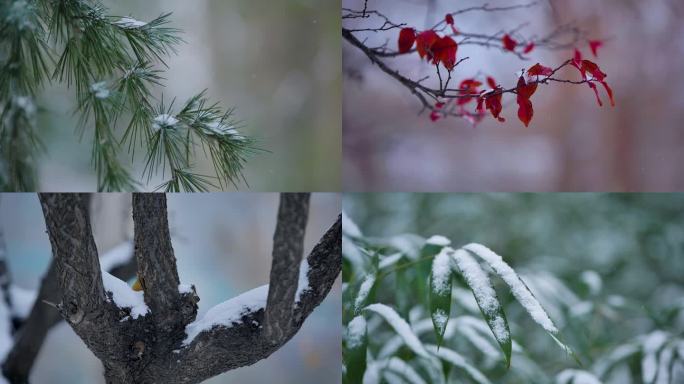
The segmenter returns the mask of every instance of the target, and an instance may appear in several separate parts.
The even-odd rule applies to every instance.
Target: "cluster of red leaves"
[[[483,83],[473,78],[465,79],[459,84],[459,94],[454,104],[461,116],[468,118],[474,122],[479,121],[485,114],[485,109],[489,111],[494,118],[501,122],[506,120],[500,116],[502,109],[502,99],[504,90],[493,78],[488,76],[487,83],[489,90],[479,90]],[[407,53],[411,51],[414,45],[419,56],[437,65],[441,64],[450,71],[455,67],[458,44],[448,35],[441,36],[432,29],[420,32],[412,28],[402,28],[399,34],[398,45],[399,53]],[[538,77],[551,77],[556,71],[538,63],[526,70],[527,80],[524,73],[519,77],[515,91],[518,108],[518,118],[527,128],[534,115],[534,111],[531,97],[536,91],[538,83],[545,80]],[[594,92],[599,106],[603,106],[595,82],[600,83],[605,89],[608,95],[612,106],[615,105],[612,90],[605,80],[606,74],[592,61],[583,59],[580,51],[576,49],[570,64],[579,70],[582,78]],[[522,46],[521,53],[527,54],[533,51],[536,44],[532,41],[523,46],[507,33],[501,39],[504,50],[515,52],[518,47]],[[445,110],[448,102],[438,101],[431,110],[430,119],[436,121],[448,114]],[[597,56],[599,48],[603,46],[603,42],[599,40],[589,40],[588,45],[593,55]],[[458,33],[454,25],[454,19],[452,14],[446,14],[444,22],[450,26],[454,35]],[[466,110],[464,106],[477,99],[476,113],[474,114]]]
[[[588,81],[587,84],[594,92],[598,105],[603,106],[602,102],[599,95],[598,89],[595,82],[599,82],[604,88],[609,97],[611,106],[615,106],[613,91],[605,80],[607,76],[594,62],[582,58],[581,52],[577,49],[575,49],[575,54],[570,64],[579,70],[583,80]],[[597,48],[601,46],[603,42],[597,41],[589,41],[590,48],[595,55]],[[592,77],[590,80],[586,74],[589,73]]]
[[[447,35],[441,36],[432,29],[420,32],[418,32],[413,28],[404,28],[400,30],[398,42],[398,49],[399,53],[406,53],[410,52],[414,45],[421,59],[425,58],[429,61],[436,65],[442,64],[447,70],[451,71],[455,67],[458,45],[454,39]],[[450,14],[445,15],[445,21],[451,28],[454,34],[458,33],[454,25],[454,17]]]
[[[455,40],[448,36],[440,36],[433,30],[428,30],[418,33],[412,28],[403,28],[400,32],[398,43],[399,53],[405,53],[410,52],[415,43],[417,52],[421,58],[425,58],[429,61],[436,65],[441,64],[450,71],[454,68],[456,61],[456,57],[458,46]]]

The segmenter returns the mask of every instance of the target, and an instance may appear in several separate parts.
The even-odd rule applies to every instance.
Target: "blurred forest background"
[[[166,101],[178,96],[180,102],[206,88],[211,99],[219,101],[223,107],[236,107],[236,118],[243,122],[242,131],[258,139],[262,148],[271,152],[256,155],[245,166],[245,176],[252,191],[340,191],[341,137],[341,61],[339,45],[339,3],[332,1],[300,0],[277,1],[255,0],[207,0],[185,1],[180,0],[118,1],[104,0],[113,15],[131,16],[145,22],[163,13],[172,12],[171,26],[182,29],[185,43],[178,46],[178,54],[167,61],[169,68],[164,75],[166,88],[162,88]],[[42,109],[38,120],[47,149],[39,164],[41,190],[58,191],[79,191],[94,190],[96,186],[95,175],[90,165],[90,137],[86,136],[80,142],[75,132],[77,119],[72,113],[75,106],[73,91],[59,84],[50,87],[38,97],[37,102]],[[144,157],[137,154],[133,175],[139,177],[144,167]],[[161,183],[161,175],[143,188],[152,190]],[[212,172],[211,163],[197,163],[200,171]],[[243,183],[238,189],[244,190],[248,187]]]
[[[684,194],[407,194],[390,194],[349,194],[344,197],[343,210],[359,227],[365,239],[389,244],[387,255],[398,252],[416,260],[416,235],[426,238],[441,234],[452,240],[453,249],[472,242],[483,244],[498,253],[520,274],[559,328],[564,341],[578,354],[584,365],[580,368],[529,317],[497,277],[493,278],[511,328],[511,335],[527,352],[513,356],[510,373],[476,349],[466,349],[464,354],[495,383],[550,383],[555,374],[566,368],[594,371],[606,383],[641,383],[646,365],[658,366],[658,383],[679,383],[684,377],[684,222]],[[425,301],[412,290],[394,285],[391,277],[376,287],[376,301],[392,306],[402,313]],[[460,296],[454,293],[452,318],[469,314],[480,319],[479,310],[471,311]],[[465,348],[460,336],[446,342]],[[344,244],[343,253],[350,254],[353,250],[349,242]],[[501,360],[501,353],[494,342],[494,357]],[[377,339],[381,333],[377,330],[368,337]],[[670,371],[670,382],[660,370]],[[353,231],[344,223],[347,234]],[[652,353],[652,363],[645,362]],[[617,358],[609,365],[611,356]]]
[[[634,0],[576,1],[541,0],[536,7],[508,12],[491,13],[475,12],[455,17],[455,26],[462,31],[492,34],[528,23],[520,32],[524,36],[542,36],[564,23],[573,22],[588,32],[590,37],[606,40],[596,61],[608,75],[607,80],[615,92],[616,106],[599,108],[589,87],[558,84],[541,87],[533,97],[535,116],[528,129],[517,120],[514,99],[504,97],[503,124],[488,116],[476,129],[464,120],[451,118],[432,123],[426,113],[419,115],[420,103],[406,88],[373,66],[360,50],[343,41],[343,150],[344,154],[343,179],[347,190],[364,191],[676,191],[684,189],[684,161],[683,98],[684,80],[680,70],[684,65],[684,2],[677,0],[647,2]],[[572,51],[551,51],[535,49],[527,62],[498,50],[464,44],[458,51],[458,57],[471,57],[456,68],[454,74],[456,82],[481,72],[493,75],[501,84],[513,86],[521,69],[537,62],[553,67],[572,56]],[[369,0],[369,8],[382,11],[393,21],[422,29],[444,18],[444,13],[484,3],[473,0],[455,2],[439,0]],[[389,61],[390,66],[417,79],[434,73],[434,68],[413,55]],[[396,50],[398,29],[382,33],[356,34],[370,46],[388,45]],[[342,0],[343,7],[362,9],[363,0]],[[492,6],[506,6],[525,2],[487,1]],[[344,22],[349,26],[367,25],[371,20]],[[566,69],[564,75],[575,77],[574,69]],[[581,47],[585,55],[590,55],[584,41]]]
[[[244,193],[218,194],[167,194],[171,234],[181,282],[195,285],[200,298],[198,318],[215,305],[248,290],[268,283],[271,260],[272,239],[278,207],[279,194]],[[322,383],[340,375],[341,337],[337,324],[341,316],[341,296],[337,283],[330,294],[307,320],[298,334],[283,347],[267,359],[250,366],[231,371],[206,381],[211,384],[228,383]],[[38,198],[35,194],[3,194],[0,198],[0,225],[4,231],[8,262],[14,283],[25,289],[37,289],[49,263],[51,251]],[[104,383],[102,365],[66,323],[62,322],[50,331],[36,362],[31,378],[34,383]],[[100,255],[128,239],[132,239],[131,194],[93,195],[93,230]],[[305,242],[306,255],[340,214],[341,197],[337,194],[313,194]]]

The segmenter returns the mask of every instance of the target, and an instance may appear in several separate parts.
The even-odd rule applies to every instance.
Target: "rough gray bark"
[[[242,321],[229,327],[218,326],[201,333],[186,347],[182,343],[186,336],[185,327],[196,318],[198,296],[193,292],[180,294],[174,256],[169,235],[165,195],[134,195],[135,252],[138,265],[138,275],[143,278],[145,299],[152,312],[134,320],[108,300],[104,291],[87,215],[83,213],[82,201],[72,195],[41,194],[41,201],[53,249],[58,284],[62,290],[61,313],[84,342],[104,364],[106,383],[197,383],[231,369],[252,364],[276,351],[297,332],[306,318],[328,293],[341,269],[341,216],[329,229],[307,258],[309,287],[301,294],[299,302],[293,303],[298,280],[290,264],[285,267],[290,286],[268,293],[277,309],[284,296],[290,297],[284,311],[269,309],[273,324],[290,324],[279,329],[283,332],[274,343],[273,335],[267,336],[264,330],[264,307],[243,315]],[[294,261],[297,270],[308,206],[308,195],[283,196],[283,212],[293,212],[278,216],[273,255],[280,260]],[[271,284],[279,286],[280,274],[272,274]],[[281,261],[274,262],[276,270],[281,268]],[[282,233],[290,233],[295,237],[289,238]]]
[[[291,325],[295,296],[299,275],[299,267],[302,259],[304,238],[308,214],[310,193],[282,193],[280,201],[276,230],[274,236],[269,290],[264,318],[264,337],[276,345],[287,333]]]

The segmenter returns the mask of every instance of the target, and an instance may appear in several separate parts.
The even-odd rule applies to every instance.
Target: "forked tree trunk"
[[[306,259],[308,285],[297,295],[304,234],[308,213],[309,194],[282,194],[274,240],[272,270],[266,305],[241,313],[241,319],[230,326],[217,326],[203,330],[185,345],[186,326],[196,320],[198,298],[194,289],[180,291],[176,263],[169,233],[165,196],[161,194],[133,194],[133,213],[135,236],[135,256],[139,277],[144,283],[144,300],[150,312],[133,320],[129,308],[118,308],[105,289],[87,212],[81,196],[71,194],[41,194],[40,198],[53,251],[57,280],[61,293],[60,313],[89,348],[103,363],[107,383],[197,383],[226,371],[255,363],[276,351],[298,331],[306,318],[326,296],[341,268],[341,216],[336,220]]]

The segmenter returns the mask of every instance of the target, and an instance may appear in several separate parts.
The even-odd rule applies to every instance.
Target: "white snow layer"
[[[660,354],[658,368],[656,384],[670,384],[670,369],[673,357],[674,357],[674,347],[664,348]]]
[[[383,304],[378,303],[369,305],[364,309],[372,311],[382,316],[404,341],[408,347],[421,357],[428,357],[427,352],[421,342],[411,329],[411,328],[407,322],[397,314],[395,310]]]
[[[342,214],[342,228],[343,234],[354,238],[358,238],[362,237],[362,233],[359,228],[347,215],[343,209]]]
[[[581,281],[585,283],[589,287],[591,295],[596,295],[601,291],[602,287],[602,280],[600,275],[596,272],[591,270],[581,272],[580,277]]]
[[[556,384],[602,384],[600,380],[590,373],[585,371],[572,369],[566,369],[559,373],[556,377]]]
[[[359,291],[355,300],[354,307],[356,311],[360,310],[360,306],[362,306],[375,282],[376,278],[374,274],[368,274],[364,279],[360,286]]]
[[[99,99],[105,99],[109,96],[110,92],[108,88],[106,86],[106,82],[99,82],[91,84],[90,89],[91,93],[93,93],[96,98]]]
[[[103,255],[99,259],[101,269],[110,272],[115,268],[119,266],[123,265],[127,263],[132,259],[133,255],[133,243],[130,241],[126,241],[114,247]]]
[[[10,350],[14,342],[12,335],[12,331],[10,319],[11,317],[9,309],[8,309],[4,300],[0,300],[0,361],[4,361],[7,354]],[[0,374],[0,384],[4,384],[5,382],[2,374]]]
[[[146,314],[149,310],[144,301],[143,292],[141,291],[135,291],[125,282],[112,275],[106,271],[102,269],[102,277],[104,288],[107,291],[112,293],[112,298],[117,307],[122,308],[130,308],[131,317],[135,319]]]
[[[476,368],[469,363],[467,361],[464,357],[455,351],[444,347],[439,347],[432,345],[425,346],[428,351],[441,359],[446,361],[453,365],[463,368],[468,374],[472,378],[477,382],[481,384],[491,384],[491,382]]]
[[[365,319],[361,314],[350,321],[347,327],[347,336],[346,334],[347,347],[351,349],[355,348],[362,344],[363,339],[367,331],[367,325]]]
[[[186,293],[191,293],[193,292],[191,284],[182,284],[182,283],[178,285],[178,289],[179,293],[183,294]]]
[[[167,114],[160,114],[154,118],[153,122],[152,127],[154,131],[158,131],[163,128],[172,128],[178,123],[178,119],[171,115]]]
[[[452,242],[447,238],[443,236],[439,235],[435,235],[430,237],[430,238],[426,240],[426,244],[429,244],[441,246],[449,246]]]
[[[9,294],[10,292],[12,307],[12,311],[13,315],[22,318],[27,318],[32,308],[37,297],[37,291],[28,289],[26,289],[11,284]]]
[[[148,24],[145,22],[140,21],[130,17],[123,17],[113,22],[116,23],[114,24],[121,26],[119,27],[130,29],[140,28]]]
[[[435,257],[432,264],[431,283],[432,290],[439,295],[443,295],[450,294],[449,290],[450,288],[449,284],[451,280],[451,256],[455,250],[449,247],[444,247]]]
[[[558,330],[540,304],[528,289],[516,273],[500,256],[481,244],[472,243],[462,247],[474,253],[486,261],[511,289],[512,293],[533,319],[547,331],[554,335],[558,333]]]
[[[309,267],[308,259],[304,258],[300,265],[298,281],[298,285],[296,293],[294,302],[296,303],[300,302],[301,296],[303,293],[310,289],[308,277]]]
[[[476,300],[482,310],[488,317],[492,318],[492,331],[497,341],[503,343],[510,339],[510,335],[505,326],[505,322],[500,315],[500,306],[491,282],[487,275],[474,258],[466,251],[460,249],[452,255],[458,269],[471,289]]]
[[[257,310],[266,306],[269,285],[268,284],[255,288],[215,306],[208,310],[202,318],[187,325],[185,331],[187,335],[182,345],[189,345],[200,332],[210,330],[215,326],[231,327],[232,325],[241,323],[243,315]]]
[[[230,135],[238,139],[242,139],[244,138],[237,130],[234,126],[225,124],[220,122],[214,122],[204,125],[210,134],[221,135]]]

